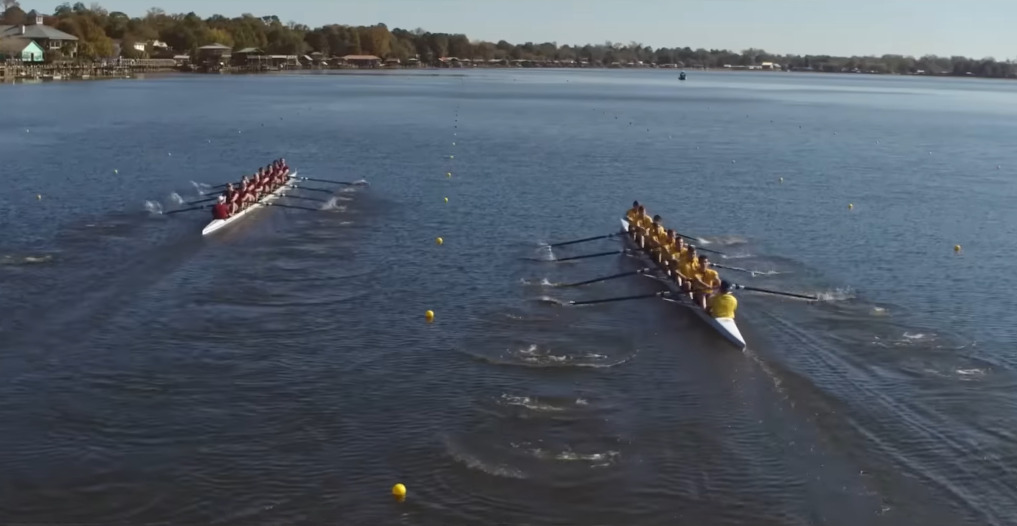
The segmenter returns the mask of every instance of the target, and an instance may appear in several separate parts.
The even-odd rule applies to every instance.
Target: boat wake
[[[635,355],[635,350],[630,354],[619,359],[613,359],[607,355],[589,352],[577,353],[555,353],[550,349],[533,343],[525,347],[507,350],[501,355],[496,357],[471,353],[471,355],[480,360],[495,365],[504,365],[534,368],[612,368],[629,362]]]
[[[186,202],[185,201],[180,194],[176,193],[177,192],[173,192],[169,195],[168,199],[172,204],[176,205],[180,205]]]
[[[454,442],[446,436],[444,439],[445,451],[449,457],[468,468],[495,476],[516,479],[522,479],[526,478],[526,474],[519,469],[514,467],[502,464],[497,464],[485,462],[480,456],[472,452],[467,451],[461,445]]]
[[[512,395],[503,393],[497,401],[500,405],[507,406],[521,407],[534,412],[541,412],[554,413],[588,407],[589,405],[588,401],[582,398],[568,399],[564,399],[557,401],[526,396]]]
[[[595,468],[606,467],[615,464],[621,457],[620,451],[614,450],[609,450],[602,452],[579,452],[567,447],[560,450],[553,450],[528,441],[519,443],[510,443],[511,448],[523,450],[529,455],[540,460],[566,462],[584,462]]]

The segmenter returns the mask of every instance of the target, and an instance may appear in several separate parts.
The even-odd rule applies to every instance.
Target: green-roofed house
[[[43,24],[43,16],[36,16],[35,25],[0,25],[0,39],[7,38],[22,38],[29,39],[45,50],[62,50],[65,55],[72,58],[76,57],[78,38],[55,28]]]
[[[9,37],[7,38],[0,38],[0,61],[17,60],[27,63],[39,63],[44,61],[44,49],[31,39],[16,37]]]

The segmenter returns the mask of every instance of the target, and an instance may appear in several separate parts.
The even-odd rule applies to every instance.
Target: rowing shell
[[[293,172],[292,174],[288,174],[289,180],[277,189],[246,208],[225,219],[217,219],[213,220],[204,227],[202,231],[202,236],[209,235],[229,225],[254,210],[262,207],[279,198],[284,191],[292,187],[297,181],[297,172]]]
[[[678,285],[672,279],[668,279],[662,272],[655,270],[652,277],[664,283],[673,294],[667,300],[689,308],[729,342],[741,350],[746,349],[746,343],[739,330],[734,318],[715,318],[690,299],[686,293],[682,292]],[[621,219],[622,231],[625,235],[626,243],[633,248],[639,248],[627,233],[629,224],[627,220]],[[640,258],[650,263],[653,269],[657,268],[653,261],[644,253],[640,253]]]

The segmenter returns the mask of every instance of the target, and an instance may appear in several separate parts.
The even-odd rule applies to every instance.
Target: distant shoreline
[[[672,73],[677,80],[679,72],[684,72],[691,78],[696,72],[723,73],[747,73],[780,74],[810,73],[824,75],[953,78],[964,79],[1009,80],[1004,78],[967,75],[906,74],[870,72],[841,72],[771,69],[723,68],[696,68],[628,67],[508,67],[502,66],[454,67],[347,67],[330,68],[310,67],[261,71],[241,70],[226,70],[214,72],[206,72],[173,68],[116,68],[104,74],[72,75],[56,73],[68,70],[66,66],[32,66],[38,71],[36,76],[12,78],[3,74],[9,66],[0,65],[0,86],[7,84],[50,84],[56,82],[96,81],[107,80],[142,80],[167,76],[186,75],[214,76],[218,75],[241,76],[301,74],[376,75],[399,73],[424,72],[435,74],[443,72],[462,74],[471,71],[487,70],[506,71],[552,71],[556,72],[581,71],[618,71],[622,72],[656,70]]]

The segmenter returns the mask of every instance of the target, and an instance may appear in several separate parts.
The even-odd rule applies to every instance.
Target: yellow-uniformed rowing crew
[[[732,293],[735,285],[721,279],[717,271],[713,269],[708,257],[704,255],[698,255],[695,247],[684,242],[683,238],[672,229],[668,229],[663,226],[659,214],[651,218],[647,213],[644,206],[635,201],[632,207],[626,214],[629,224],[629,234],[639,247],[647,251],[656,264],[697,304],[716,318],[734,318],[737,307],[737,300]]]

